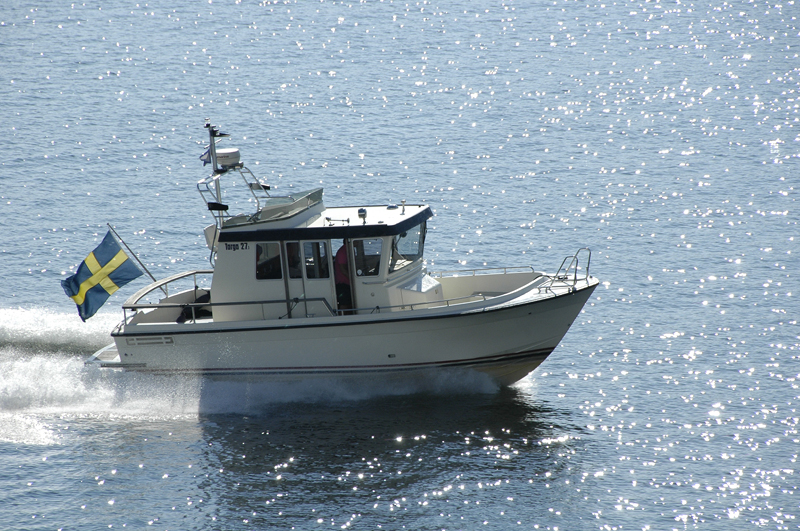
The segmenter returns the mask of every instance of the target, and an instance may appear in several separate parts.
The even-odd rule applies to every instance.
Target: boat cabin
[[[430,207],[423,205],[396,205],[326,208],[322,200],[322,188],[262,200],[256,214],[222,217],[206,230],[209,247],[217,253],[211,289],[214,321],[239,321],[290,318],[304,318],[392,311],[414,304],[431,303],[444,300],[441,285],[425,273],[423,254],[427,221],[432,215]]]

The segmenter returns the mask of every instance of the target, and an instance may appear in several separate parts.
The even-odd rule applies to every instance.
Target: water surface
[[[0,114],[7,149],[0,163],[0,257],[5,281],[0,303],[0,495],[0,520],[17,529],[123,528],[202,529],[329,528],[392,529],[791,529],[797,527],[798,382],[797,193],[800,110],[797,2],[569,1],[390,2],[185,2],[37,4],[13,1],[0,12]],[[157,277],[209,265],[202,228],[210,222],[194,186],[201,177],[205,117],[229,132],[245,163],[279,192],[323,186],[328,205],[426,201],[435,211],[426,243],[429,270],[526,265],[550,271],[581,246],[592,248],[592,272],[602,283],[559,347],[542,367],[511,389],[501,389],[473,374],[447,374],[401,385],[376,383],[242,384],[116,374],[82,366],[84,358],[108,342],[123,300],[146,282],[143,278],[119,292],[86,324],[58,286],[113,225]],[[232,209],[249,209],[228,189]]]

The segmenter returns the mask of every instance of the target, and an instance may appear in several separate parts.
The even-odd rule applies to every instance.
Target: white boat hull
[[[189,324],[142,324],[122,326],[113,334],[118,355],[114,357],[109,351],[93,360],[101,365],[151,373],[244,376],[263,376],[282,379],[305,378],[312,376],[367,376],[377,374],[406,374],[445,368],[466,368],[485,372],[501,385],[510,385],[534,370],[556,347],[597,285],[597,280],[590,277],[569,289],[542,291],[535,287],[519,291],[513,296],[487,300],[481,307],[471,304],[424,310],[323,318],[236,322],[201,322]]]

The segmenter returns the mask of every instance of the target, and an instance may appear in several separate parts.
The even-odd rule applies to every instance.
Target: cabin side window
[[[282,278],[282,272],[280,254],[280,244],[276,242],[274,243],[258,243],[256,246],[256,278],[260,280],[273,280]]]
[[[286,242],[286,250],[289,278],[298,279],[302,278],[302,274],[300,250],[300,246],[299,242]]]
[[[303,246],[304,262],[306,274],[306,278],[311,279],[325,279],[329,278],[328,252],[326,242],[321,241],[319,242],[304,242]]]
[[[357,276],[375,276],[379,274],[380,270],[380,261],[382,249],[382,239],[377,238],[373,239],[369,239],[353,240],[353,246],[354,256]]]
[[[406,266],[419,259],[423,256],[424,240],[426,229],[426,222],[423,223],[403,233],[394,236],[392,242],[392,250],[389,268],[390,272],[398,270]]]

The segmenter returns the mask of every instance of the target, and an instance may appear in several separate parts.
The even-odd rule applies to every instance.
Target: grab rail
[[[551,282],[544,290],[550,290],[557,281],[562,283],[573,289],[579,280],[588,280],[589,276],[590,263],[591,259],[591,250],[587,247],[582,247],[574,255],[565,257],[562,262],[556,274],[551,277]],[[580,267],[580,259],[581,251],[586,251],[588,254],[586,261],[586,266],[583,278],[578,279],[578,270]],[[570,279],[570,271],[572,271],[572,279]],[[569,263],[567,264],[568,259]]]
[[[288,304],[292,305],[290,310],[293,309],[302,302],[306,303],[311,302],[321,302],[329,312],[330,316],[334,316],[338,314],[331,306],[326,298],[321,297],[319,298],[299,298],[275,300],[244,301],[224,302],[213,303],[209,302],[177,303],[161,303],[123,304],[124,317],[123,322],[127,324],[128,320],[127,309],[136,312],[140,310],[155,309],[191,309],[192,313],[192,322],[196,324],[196,309],[226,306],[240,306],[255,305],[278,304],[284,305]],[[277,319],[283,319],[288,313]]]
[[[408,303],[400,305],[366,307],[342,310],[336,311],[324,297],[245,301],[221,302],[214,303],[210,302],[175,303],[147,303],[127,302],[122,306],[124,317],[118,328],[129,322],[128,310],[134,311],[133,318],[138,311],[162,309],[172,309],[191,310],[191,323],[197,323],[197,310],[220,307],[276,304],[285,305],[291,305],[290,312],[301,303],[308,303],[317,302],[322,303],[328,312],[329,316],[346,315],[356,315],[363,311],[372,314],[395,310],[419,310],[424,308],[449,307],[454,304],[483,301],[493,297],[483,294],[471,295],[436,301],[429,301],[417,303]],[[282,319],[290,314],[288,312],[277,319]],[[187,314],[185,319],[190,320]],[[153,289],[158,289],[154,285]]]
[[[233,216],[227,213],[227,206],[221,203],[222,199],[221,195],[219,182],[221,177],[230,171],[237,170],[256,204],[256,214],[261,210],[261,199],[270,199],[269,186],[264,184],[246,167],[242,165],[225,170],[220,173],[213,173],[207,177],[198,181],[197,186],[198,191],[211,212],[219,229],[225,220]],[[260,200],[257,190],[263,195]],[[217,207],[224,207],[224,209],[217,209]]]
[[[144,287],[132,295],[122,306],[135,304],[144,297],[144,296],[157,289],[165,288],[164,292],[168,298],[169,295],[168,290],[168,284],[190,276],[194,276],[194,285],[197,290],[197,275],[208,274],[213,274],[213,270],[191,270],[193,271],[184,272],[173,275],[156,282],[150,284]]]
[[[486,301],[490,296],[478,293],[471,295],[433,301],[428,301],[416,303],[409,303],[398,305],[369,307],[346,310],[350,312],[369,311],[369,313],[380,313],[384,310],[400,309],[401,310],[409,309],[413,311],[419,309],[424,306],[433,307],[448,307],[452,304],[460,303],[456,301],[469,302],[475,302],[479,300]]]
[[[127,324],[128,320],[127,310],[131,310],[135,312],[142,310],[169,309],[192,309],[192,323],[196,322],[197,316],[195,309],[231,306],[278,304],[284,305],[291,304],[291,310],[301,303],[320,302],[325,306],[330,316],[345,315],[355,315],[360,312],[379,313],[386,310],[402,309],[417,310],[423,307],[448,307],[452,304],[456,304],[460,301],[465,302],[484,301],[492,297],[482,294],[476,294],[443,300],[399,305],[367,307],[342,310],[337,312],[324,297],[314,298],[301,298],[268,300],[221,302],[216,303],[208,302],[178,303],[126,303],[122,306],[124,314],[123,322]],[[288,313],[278,318],[282,320]]]
[[[196,299],[198,290],[209,290],[197,286],[197,275],[212,275],[214,270],[193,270],[172,275],[144,287],[128,298],[122,306],[124,317],[120,325],[128,323],[129,319],[128,311],[134,312],[159,309],[174,309],[191,310],[191,322],[197,322],[197,309],[204,308],[275,304],[289,304],[292,310],[300,303],[318,302],[323,304],[330,316],[340,315],[325,298],[302,298],[246,301],[224,302],[208,302],[176,303],[164,302],[154,303],[140,302],[144,297],[153,292],[163,288],[168,297],[168,285],[192,276]],[[362,312],[379,313],[383,311],[404,310],[415,310],[434,307],[447,307],[456,304],[481,300],[485,301],[489,297],[483,294],[474,294],[467,296],[457,297],[449,299],[397,305],[358,308],[345,310],[341,313],[345,315],[354,315]],[[502,270],[506,272],[515,267],[500,268],[466,271],[458,271],[458,273],[473,273],[484,271]],[[518,269],[528,269],[533,272],[533,268],[522,267]]]
[[[465,270],[448,270],[430,273],[431,278],[432,277],[444,278],[445,273],[449,276],[476,276],[479,274],[491,274],[491,272],[501,271],[505,274],[513,274],[514,272],[509,270],[519,269],[525,271],[518,271],[518,273],[525,272],[535,272],[534,268],[530,266],[507,266],[509,267],[488,268]]]

